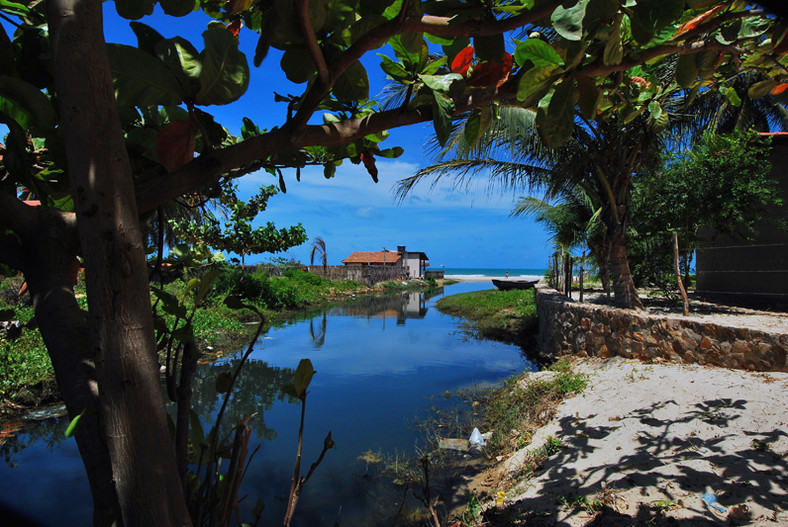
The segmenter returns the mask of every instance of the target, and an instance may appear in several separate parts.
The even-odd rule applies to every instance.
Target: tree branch
[[[339,78],[347,69],[367,52],[384,44],[393,36],[407,32],[420,32],[443,36],[466,37],[487,36],[499,34],[533,23],[551,14],[562,2],[554,0],[524,14],[498,20],[473,21],[460,23],[455,22],[449,17],[427,16],[406,18],[402,20],[398,18],[375,27],[360,38],[329,65],[329,77],[334,80]],[[330,92],[332,84],[322,82],[315,85],[301,102],[291,124],[293,130],[299,134],[304,128],[319,104]]]
[[[319,80],[321,84],[330,84],[332,83],[324,56],[320,48],[316,39],[314,30],[309,17],[309,0],[298,0],[297,5],[299,16],[299,23],[308,49],[317,69]]]
[[[34,207],[26,204],[14,196],[0,191],[0,226],[5,227],[15,232],[20,236],[31,235],[33,232],[37,223],[37,213]]]

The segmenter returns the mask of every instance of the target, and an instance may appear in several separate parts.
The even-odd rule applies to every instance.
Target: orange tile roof
[[[355,252],[342,261],[343,263],[348,264],[352,263],[361,264],[383,264],[385,260],[386,265],[397,263],[400,259],[400,254],[392,251],[380,252],[365,252]]]

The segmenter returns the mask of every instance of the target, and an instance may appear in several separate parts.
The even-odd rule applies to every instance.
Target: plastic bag
[[[478,428],[474,428],[471,434],[469,439],[469,443],[470,447],[474,447],[479,448],[487,445],[487,438],[482,434],[480,432]]]

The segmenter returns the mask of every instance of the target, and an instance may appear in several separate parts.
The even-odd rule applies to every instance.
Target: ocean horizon
[[[439,267],[429,267],[428,270],[444,270],[446,277],[476,278],[495,277],[501,277],[506,275],[506,271],[508,270],[510,278],[535,279],[543,278],[547,269],[541,268],[471,268]]]

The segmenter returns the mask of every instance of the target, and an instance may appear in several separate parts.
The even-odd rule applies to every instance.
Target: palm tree
[[[312,242],[312,249],[310,255],[310,265],[314,265],[315,255],[319,253],[322,257],[322,263],[324,274],[327,269],[327,258],[326,245],[322,237],[317,236]]]
[[[605,225],[608,245],[608,258],[616,304],[621,307],[643,308],[630,273],[626,250],[626,232],[632,175],[639,167],[656,162],[664,146],[660,136],[650,124],[648,116],[640,116],[624,124],[614,116],[589,122],[578,115],[571,139],[560,147],[548,148],[540,139],[535,127],[536,111],[517,107],[498,108],[498,117],[474,145],[465,143],[463,127],[457,127],[448,146],[438,153],[441,158],[452,158],[421,170],[411,177],[399,182],[398,195],[403,199],[422,179],[431,178],[434,186],[445,176],[452,177],[457,185],[469,184],[473,176],[480,173],[488,175],[492,186],[519,191],[544,191],[546,201],[565,195],[575,187],[600,208],[598,216]]]
[[[566,188],[555,204],[529,196],[519,197],[510,217],[531,216],[538,222],[543,223],[551,235],[551,240],[561,252],[567,253],[573,248],[583,245],[590,251],[591,263],[597,268],[604,292],[610,297],[610,285],[608,269],[608,248],[605,226],[600,222],[601,206],[583,191],[580,186]]]

